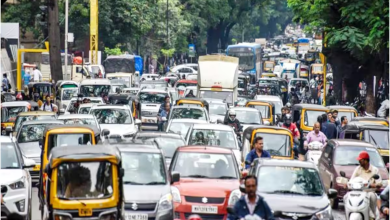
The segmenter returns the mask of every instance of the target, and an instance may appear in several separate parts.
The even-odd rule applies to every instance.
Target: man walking
[[[7,75],[5,72],[3,75],[2,84],[2,88],[3,92],[8,92],[10,83],[9,82],[8,77],[7,79]]]
[[[40,81],[42,78],[42,74],[37,67],[34,67],[33,74],[34,83],[35,82],[40,82]]]
[[[23,84],[26,88],[27,87],[31,79],[31,75],[30,75],[29,71],[26,71],[23,77]]]

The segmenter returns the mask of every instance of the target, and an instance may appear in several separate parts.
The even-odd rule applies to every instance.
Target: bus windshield
[[[237,52],[229,51],[229,56],[231,56],[239,58],[239,68],[244,71],[249,70],[251,70],[255,68],[254,58],[254,54],[251,52]]]

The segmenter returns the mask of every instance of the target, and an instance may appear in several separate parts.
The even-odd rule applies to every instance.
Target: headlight
[[[170,194],[167,194],[162,197],[161,198],[159,202],[159,206],[158,209],[159,211],[163,211],[168,210],[173,208],[172,199],[172,194],[168,193]]]
[[[317,213],[313,216],[311,220],[330,220],[332,215],[331,211],[331,207],[329,205],[328,207],[321,211]]]
[[[111,214],[107,214],[100,217],[99,220],[115,220],[116,218],[116,213],[109,213]]]
[[[15,190],[16,189],[20,189],[25,188],[24,179],[23,177],[22,179],[14,183],[10,184],[9,185],[10,188]]]
[[[55,215],[55,220],[71,220],[71,217],[62,215]]]
[[[178,190],[179,189],[173,186],[171,186],[171,191],[173,199],[174,202],[181,203],[181,198],[180,191]]]
[[[237,190],[233,190],[230,195],[228,202],[228,206],[234,206],[236,202],[240,199],[241,195],[241,193],[239,189],[235,189]]]

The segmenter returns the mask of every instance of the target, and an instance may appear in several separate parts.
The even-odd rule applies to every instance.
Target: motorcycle
[[[263,219],[256,215],[248,215],[244,217],[246,218],[239,218],[235,212],[233,208],[234,207],[227,207],[227,211],[230,216],[229,220],[261,220]],[[273,214],[274,218],[281,218],[283,217],[283,213],[280,211],[274,211]]]
[[[317,165],[322,153],[323,144],[321,142],[315,141],[308,144],[308,150],[306,154],[305,155],[305,160],[308,161],[315,163]]]
[[[342,182],[343,183],[348,182],[347,185],[350,191],[345,195],[343,199],[347,220],[369,220],[374,217],[374,212],[373,214],[370,208],[370,200],[367,192],[363,190],[370,188],[371,182],[359,177],[354,178],[348,181],[345,177],[345,173],[342,171],[340,171],[341,176],[338,182]],[[379,179],[379,175],[375,174],[371,177],[376,180]]]

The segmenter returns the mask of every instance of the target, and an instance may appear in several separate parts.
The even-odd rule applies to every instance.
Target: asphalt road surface
[[[36,187],[33,187],[32,206],[32,220],[41,220],[40,217],[39,205],[39,201],[37,196],[38,190]],[[334,220],[345,220],[345,217],[343,209],[344,209],[343,205],[341,203],[338,210],[333,210],[333,212]]]

